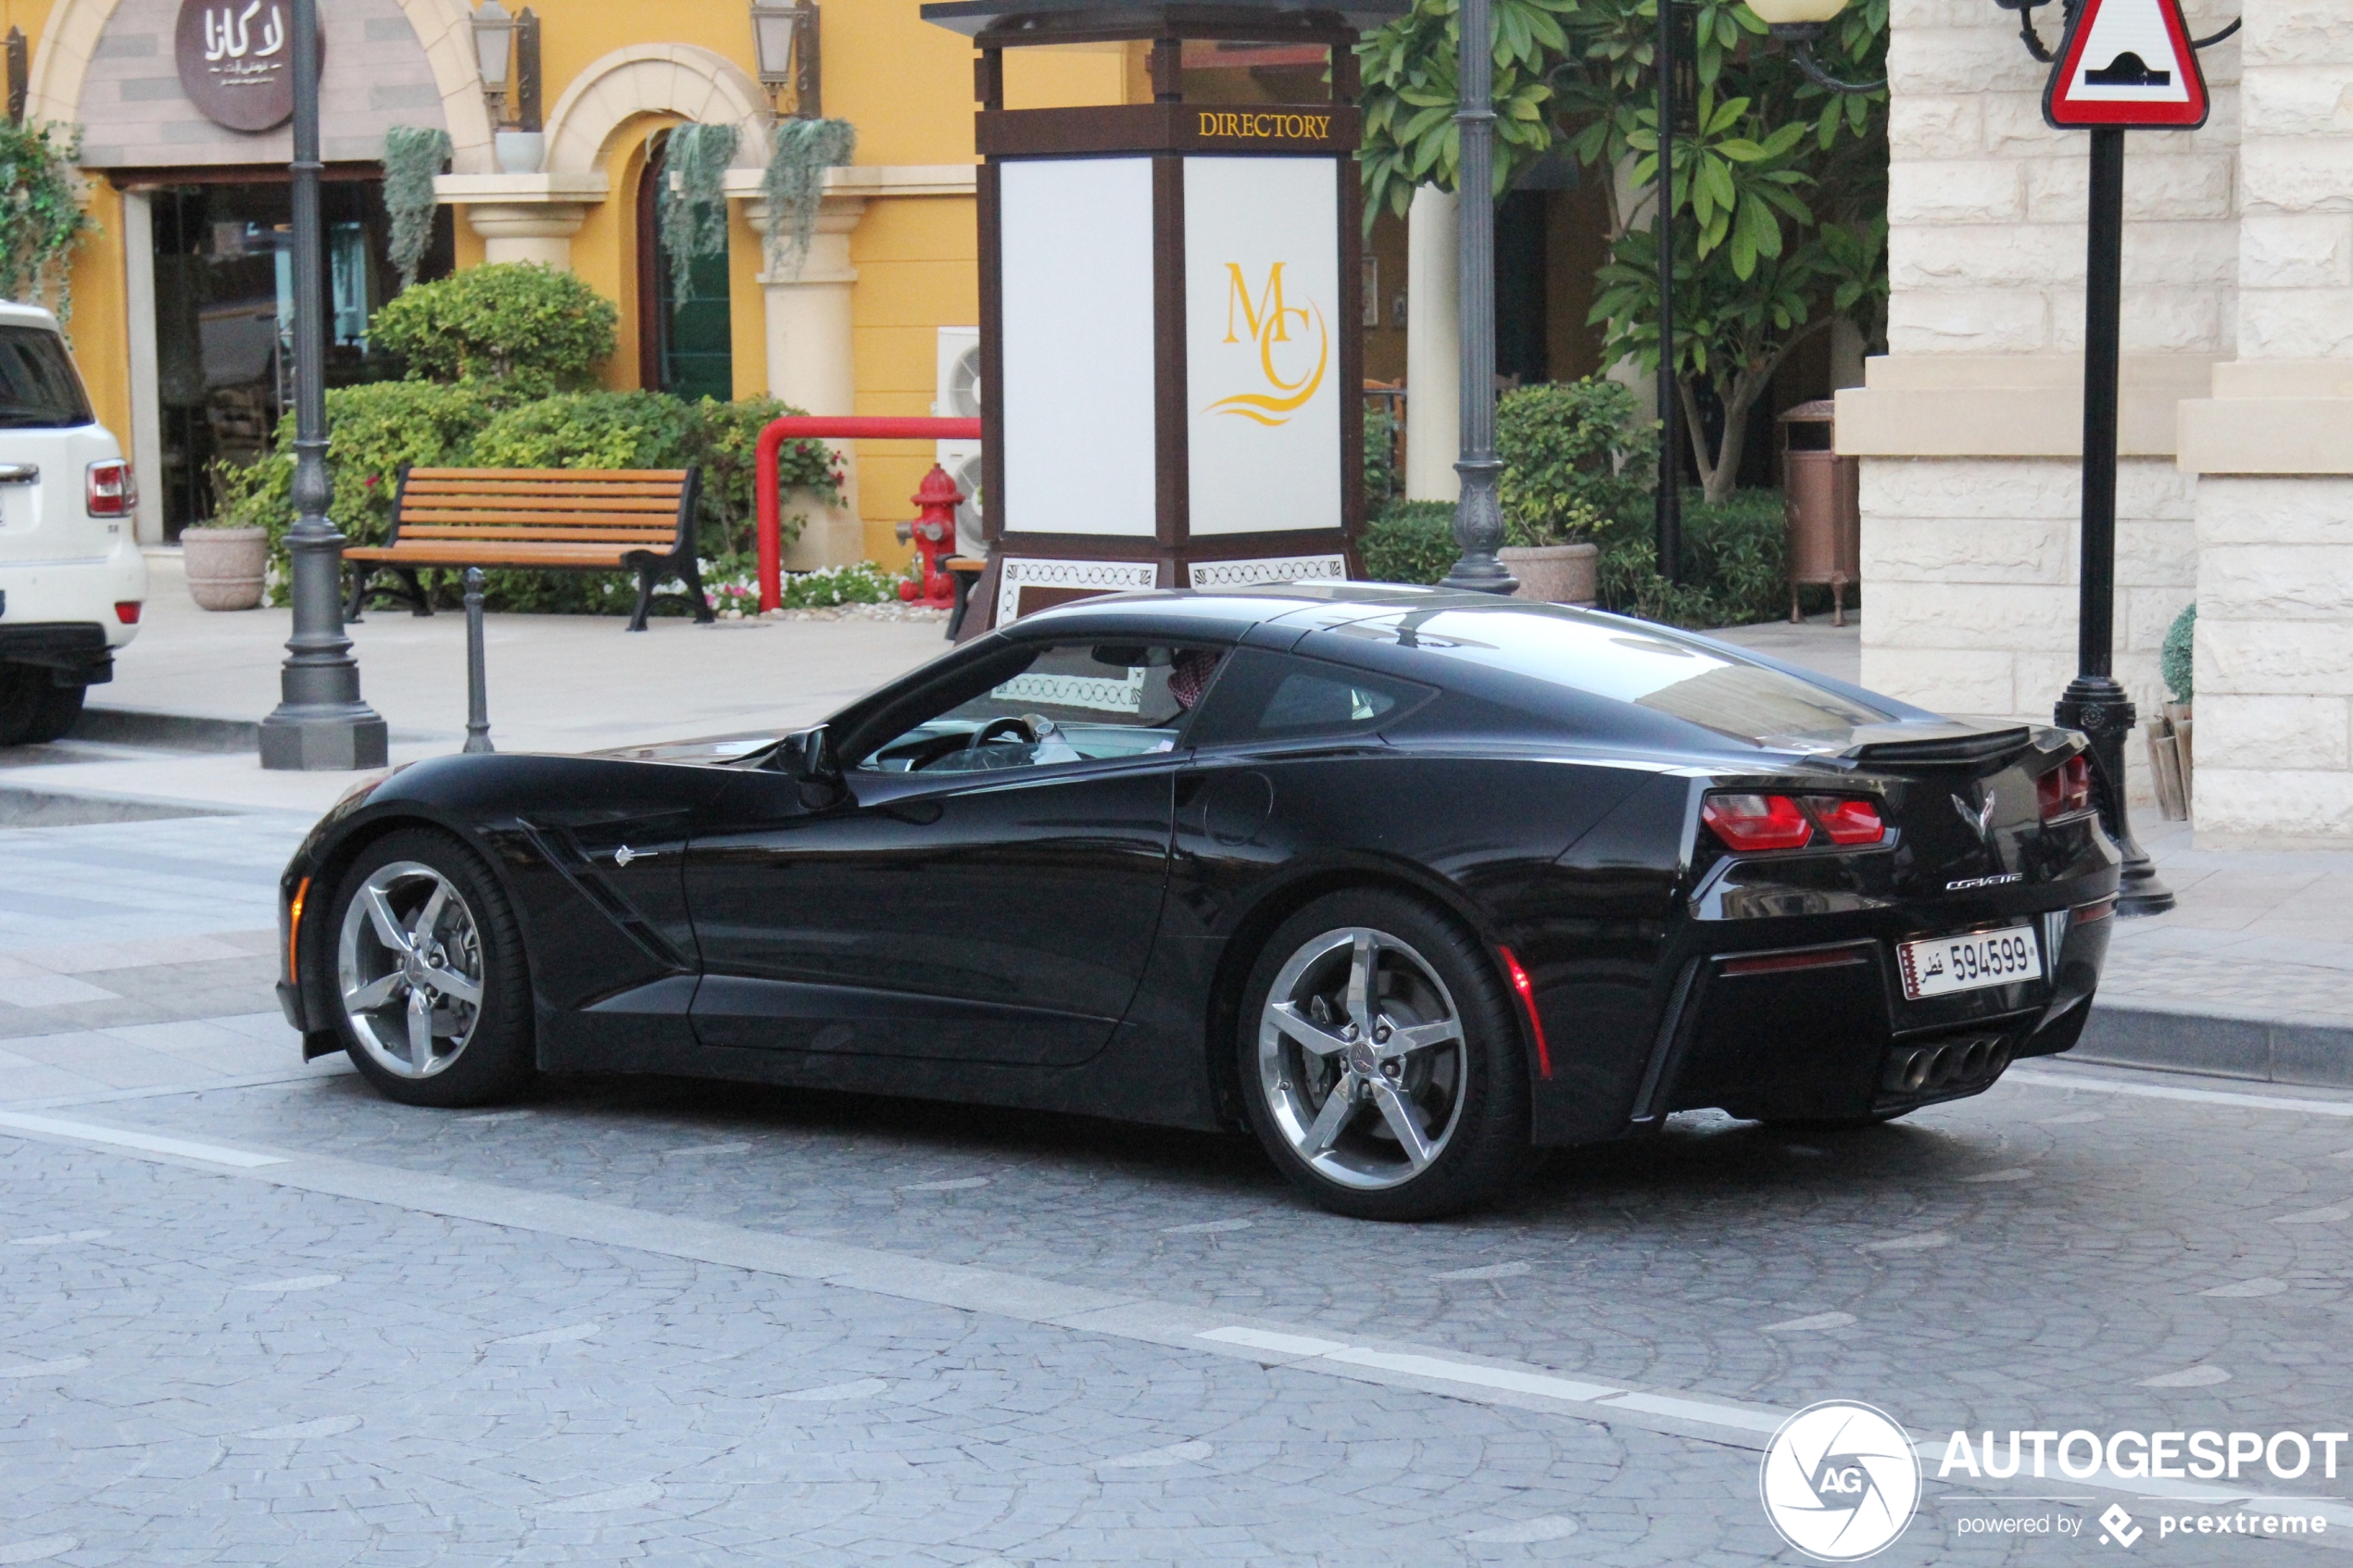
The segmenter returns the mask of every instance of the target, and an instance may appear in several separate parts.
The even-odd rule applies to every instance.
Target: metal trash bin
[[[1801,621],[1797,590],[1804,584],[1827,584],[1833,590],[1834,625],[1844,627],[1844,590],[1849,583],[1859,583],[1859,460],[1835,453],[1833,399],[1797,404],[1780,416],[1792,622]]]

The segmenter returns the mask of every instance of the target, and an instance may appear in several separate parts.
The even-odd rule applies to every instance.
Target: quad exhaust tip
[[[1998,1036],[1980,1036],[1897,1050],[1891,1058],[1881,1082],[1886,1089],[1906,1094],[1936,1093],[1950,1087],[1980,1083],[1997,1075],[2009,1063],[2009,1042]]]

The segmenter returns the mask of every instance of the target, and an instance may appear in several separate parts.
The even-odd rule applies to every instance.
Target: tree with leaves
[[[1692,0],[1691,118],[1675,129],[1669,199],[1674,215],[1677,338],[1671,348],[1695,463],[1710,501],[1726,499],[1738,481],[1749,412],[1792,350],[1843,315],[1877,337],[1885,303],[1885,93],[1833,94],[1808,81],[1743,0]],[[1604,354],[1655,373],[1659,358],[1655,205],[1659,142],[1655,110],[1656,0],[1493,0],[1497,120],[1496,194],[1558,145],[1611,194],[1612,255],[1600,271],[1591,320],[1605,326]],[[1403,215],[1419,183],[1454,189],[1458,157],[1453,123],[1458,0],[1416,0],[1412,12],[1378,31],[1361,44],[1366,115],[1363,169],[1368,219],[1382,209]],[[1887,0],[1856,0],[1817,46],[1829,70],[1848,79],[1877,75],[1885,51]],[[1635,211],[1617,210],[1622,186],[1642,196]]]

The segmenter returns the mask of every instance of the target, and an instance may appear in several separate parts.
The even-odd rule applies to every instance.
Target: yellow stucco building
[[[435,191],[445,209],[426,274],[489,260],[535,260],[570,269],[619,306],[622,346],[603,369],[607,385],[773,394],[813,412],[919,416],[934,411],[943,370],[977,320],[972,53],[966,41],[920,19],[916,0],[825,0],[822,13],[823,110],[856,126],[855,163],[829,172],[816,241],[798,272],[765,272],[758,191],[775,111],[761,80],[749,0],[540,0],[541,141],[499,136],[478,62],[473,11],[463,0],[318,0],[323,38],[321,133],[333,325],[330,382],[371,378],[366,315],[397,286],[384,255],[383,143],[395,124],[447,131],[455,153]],[[102,419],[124,438],[142,471],[141,537],[157,541],[210,514],[208,465],[257,452],[291,389],[282,353],[290,285],[284,234],[289,130],[237,131],[208,113],[196,60],[221,53],[232,22],[251,52],[283,0],[228,6],[199,0],[0,0],[0,25],[22,28],[31,44],[27,117],[80,126],[91,214],[103,228],[74,257],[72,338]],[[698,356],[676,352],[677,307],[653,235],[648,157],[660,180],[661,133],[687,120],[737,126],[723,316],[705,286]],[[812,521],[791,564],[904,557],[892,531],[934,453],[928,444],[865,442],[856,453],[853,508]],[[1012,61],[1007,96],[1014,106],[1123,102],[1150,97],[1135,51],[1113,45],[1028,51]]]

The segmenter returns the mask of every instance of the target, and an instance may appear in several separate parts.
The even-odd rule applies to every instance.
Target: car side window
[[[909,724],[856,763],[856,771],[872,772],[971,772],[1114,760],[1173,750],[1216,672],[1225,650],[1208,647],[1093,640],[1037,646],[1027,663],[1014,665],[988,688]]]
[[[1376,733],[1434,695],[1428,687],[1351,667],[1247,648],[1231,657],[1190,738],[1196,746]]]

